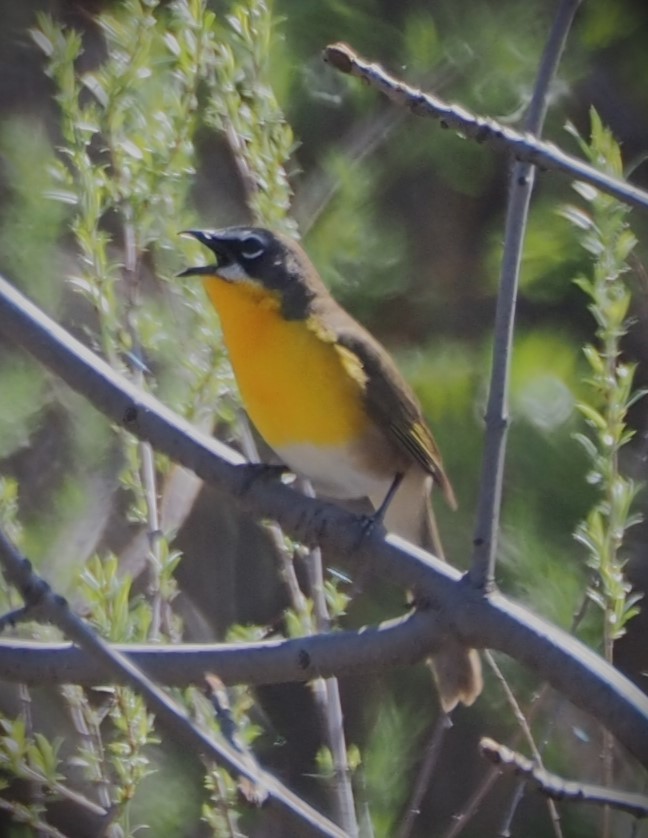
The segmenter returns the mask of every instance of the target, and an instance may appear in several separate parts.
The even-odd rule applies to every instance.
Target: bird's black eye
[[[254,234],[250,234],[241,240],[240,246],[241,254],[245,259],[250,260],[256,259],[264,253],[265,249],[265,244],[261,238]]]

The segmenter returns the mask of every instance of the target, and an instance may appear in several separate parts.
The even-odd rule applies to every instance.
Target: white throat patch
[[[216,275],[227,281],[234,282],[250,279],[248,275],[242,267],[237,263],[235,262],[231,264],[217,267],[216,272],[215,270]]]

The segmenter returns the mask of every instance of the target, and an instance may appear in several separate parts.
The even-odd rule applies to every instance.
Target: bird
[[[386,349],[333,298],[304,249],[296,240],[282,233],[255,226],[233,226],[220,229],[194,229],[182,231],[205,246],[213,257],[208,264],[186,268],[179,276],[199,276],[220,320],[222,333],[245,410],[259,434],[290,471],[309,480],[319,495],[338,501],[367,499],[390,531],[444,558],[429,500],[433,484],[439,487],[451,509],[457,507],[454,491],[444,469],[441,455],[417,398]],[[482,690],[481,664],[477,652],[462,645],[458,639],[449,638],[431,660],[443,710],[449,714],[459,702],[471,705]]]

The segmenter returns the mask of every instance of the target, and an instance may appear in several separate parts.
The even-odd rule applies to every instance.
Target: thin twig
[[[557,171],[587,183],[625,203],[643,210],[648,209],[648,193],[640,189],[597,170],[581,160],[562,151],[556,145],[541,140],[531,134],[519,132],[492,119],[478,116],[459,106],[450,104],[403,82],[385,71],[379,64],[367,62],[345,43],[337,43],[324,48],[324,59],[339,71],[361,79],[384,94],[397,105],[408,108],[414,115],[429,117],[440,120],[442,127],[454,129],[464,137],[508,152],[518,160],[549,170]]]
[[[359,834],[344,731],[342,707],[337,677],[325,678],[317,677],[311,683],[311,688],[326,743],[332,755],[334,777],[332,785],[332,795],[336,821],[351,836]],[[292,556],[287,549],[284,536],[279,525],[271,522],[267,526],[273,540],[281,565],[282,571],[291,599],[291,603],[305,631],[310,635],[327,633],[330,629],[330,618],[325,596],[322,554],[318,547],[311,548],[306,557],[306,566],[309,579],[309,591],[313,604],[313,615],[309,610],[306,599],[299,585]],[[241,435],[243,451],[251,462],[259,462],[260,458],[248,421],[244,419],[241,423]],[[300,481],[306,495],[315,498],[315,493],[309,481]]]
[[[351,776],[344,730],[343,715],[338,679],[335,677],[313,681],[313,688],[321,714],[327,744],[331,752],[333,771],[333,790],[336,808],[336,820],[351,835],[358,835],[358,828]],[[309,583],[309,592],[313,602],[314,628],[319,634],[331,631],[331,622],[325,592],[322,552],[319,546],[310,548],[305,559]],[[316,497],[313,487],[308,481],[302,481],[302,488],[308,497]]]
[[[557,801],[586,803],[601,806],[606,806],[626,812],[638,818],[648,818],[648,797],[640,794],[618,791],[600,786],[573,782],[538,767],[533,761],[490,739],[484,737],[479,744],[482,755],[502,769],[523,777],[541,793]]]
[[[259,771],[260,767],[254,754],[240,736],[237,723],[232,713],[228,695],[224,684],[216,675],[209,673],[205,677],[208,689],[208,696],[220,731],[230,746],[246,760],[255,771]],[[259,806],[267,800],[267,792],[265,788],[251,783],[245,778],[239,777],[239,789],[247,801]],[[230,807],[227,803],[226,787],[220,772],[217,772],[216,781],[219,788],[219,801],[221,814],[225,817],[232,835],[236,832],[233,821],[233,814]]]
[[[53,794],[72,803],[79,808],[91,814],[99,817],[105,819],[110,814],[109,810],[95,803],[82,794],[57,781],[50,782],[40,774],[27,766],[24,771],[25,778],[33,782],[37,782],[43,785],[46,783]],[[106,821],[102,821],[105,826]]]
[[[429,785],[432,774],[438,762],[444,738],[447,732],[452,726],[452,721],[446,713],[441,712],[438,718],[424,752],[423,761],[418,773],[412,793],[408,801],[403,819],[397,833],[398,838],[409,838],[420,811],[420,806]]]
[[[342,708],[337,677],[326,678],[316,677],[311,683],[312,692],[326,743],[332,755],[334,776],[332,787],[332,795],[336,821],[351,836],[358,835],[358,828],[344,733]],[[295,570],[293,556],[289,554],[281,528],[275,522],[267,524],[281,564],[282,574],[290,595],[292,606],[298,616],[305,631],[310,635],[326,633],[330,630],[330,619],[325,598],[323,568],[321,550],[315,547],[308,551],[306,562],[311,598],[313,602],[313,615],[309,610],[306,599],[300,587]],[[247,420],[241,423],[242,450],[251,462],[259,462],[258,451]],[[316,497],[312,487],[307,481],[302,486],[309,497]]]
[[[502,773],[498,768],[493,767],[482,783],[477,786],[465,804],[463,810],[459,813],[453,816],[453,820],[447,830],[442,834],[441,838],[456,838],[460,835],[464,828],[472,819],[485,799],[500,777]]]
[[[162,598],[160,576],[161,572],[160,521],[158,502],[157,479],[153,448],[145,441],[139,441],[139,477],[142,495],[146,507],[147,529],[147,563],[150,576],[149,591],[151,599],[151,623],[149,629],[149,639],[153,642],[161,641],[164,603]],[[141,389],[146,389],[141,343],[134,324],[135,315],[139,302],[141,279],[141,260],[137,245],[135,228],[131,217],[132,211],[127,202],[121,209],[124,216],[124,259],[123,274],[126,287],[127,307],[125,313],[125,321],[132,348],[132,375],[134,383]],[[116,165],[113,153],[113,163],[117,180],[121,180],[122,174],[120,168]]]
[[[117,807],[113,808],[111,798],[111,784],[106,763],[105,752],[95,709],[90,707],[88,700],[80,686],[72,683],[62,685],[61,693],[65,700],[75,729],[86,752],[85,757],[87,768],[88,777],[95,787],[100,805],[103,809],[106,817],[111,810],[117,813]]]
[[[542,756],[536,744],[530,725],[505,677],[490,651],[486,651],[484,656],[500,685],[510,706],[524,738],[525,738],[537,765],[543,769]],[[562,838],[562,829],[560,821],[560,816],[553,800],[549,799],[547,803],[550,818],[556,838]],[[515,813],[515,799],[511,805],[509,817],[509,826]],[[517,799],[518,803],[522,797],[521,795]]]
[[[0,798],[0,810],[8,813],[16,823],[22,823],[29,826],[43,835],[49,838],[70,838],[70,836],[63,833],[61,831],[42,820],[34,816],[23,806]]]
[[[455,819],[449,830],[442,838],[456,838],[476,813],[480,802],[485,798],[502,774],[501,769],[492,765],[487,771],[481,782],[474,791],[464,810]],[[543,708],[552,689],[546,682],[531,700],[526,717],[526,723],[530,726],[535,718]],[[585,615],[589,598],[585,595],[581,604],[574,614],[570,628],[570,634],[574,635]],[[516,734],[512,739],[510,747],[516,747],[523,735],[522,727],[518,727]],[[554,723],[557,713],[553,713],[550,720],[550,724]]]
[[[523,780],[519,780],[514,788],[509,805],[505,810],[502,821],[497,833],[497,838],[510,838],[511,834],[511,828],[515,814],[524,796],[526,788],[526,782]],[[552,803],[554,801],[547,801]]]
[[[25,726],[25,735],[29,741],[33,741],[34,737],[34,730],[32,708],[32,700],[29,688],[25,683],[18,684],[18,694],[21,707],[21,714],[24,720]],[[45,799],[43,783],[42,778],[29,780],[29,795],[34,808],[43,811]],[[34,838],[43,838],[44,833],[37,829]]]

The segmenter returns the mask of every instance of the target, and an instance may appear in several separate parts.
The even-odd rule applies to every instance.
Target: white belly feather
[[[386,494],[393,478],[377,475],[360,468],[357,462],[347,446],[329,446],[324,448],[304,443],[275,448],[276,452],[291,470],[311,481],[317,493],[331,498],[342,499],[370,498]]]
[[[358,467],[357,462],[346,446],[320,448],[307,444],[297,444],[274,449],[289,468],[297,474],[310,480],[318,494],[333,499],[346,500],[368,498],[375,509],[383,503],[395,475],[380,476]],[[416,544],[422,545],[422,534],[426,528],[427,501],[431,488],[432,478],[418,467],[411,467],[402,481],[386,512],[384,523],[388,529]]]

